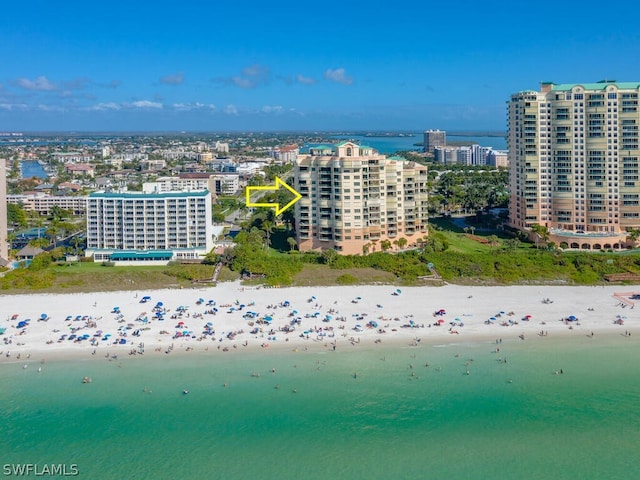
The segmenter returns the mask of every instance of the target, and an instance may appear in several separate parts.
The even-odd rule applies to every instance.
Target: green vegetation
[[[29,268],[19,268],[8,272],[0,278],[0,292],[22,293],[45,290],[49,292],[81,292],[127,290],[141,290],[192,286],[192,280],[212,278],[214,267],[210,265],[191,264],[187,265],[149,266],[119,266],[114,268],[103,266],[99,263],[88,262],[72,263],[59,262],[48,251],[35,257]],[[223,269],[225,279],[235,279],[235,275]]]

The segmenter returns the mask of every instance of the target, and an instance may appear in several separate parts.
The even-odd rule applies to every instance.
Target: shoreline
[[[0,325],[6,331],[0,337],[0,363],[33,363],[43,360],[105,359],[115,356],[120,360],[131,357],[162,357],[191,354],[241,354],[245,352],[324,351],[489,343],[501,338],[510,341],[530,340],[547,331],[550,338],[601,337],[635,335],[640,316],[632,300],[612,296],[622,290],[630,293],[640,287],[619,287],[497,286],[489,287],[447,285],[439,288],[378,286],[360,287],[302,287],[280,288],[243,287],[239,282],[231,282],[217,287],[139,292],[124,291],[77,294],[36,294],[5,297]],[[162,315],[156,317],[152,310],[162,310]],[[573,315],[576,321],[561,321]],[[146,296],[150,297],[146,303],[139,303]],[[45,314],[47,321],[38,321]]]

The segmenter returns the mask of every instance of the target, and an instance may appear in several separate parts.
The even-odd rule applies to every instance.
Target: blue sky
[[[564,83],[602,80],[640,81],[640,4],[629,2],[614,4],[566,1],[554,4],[526,1],[450,2],[408,1],[400,2],[299,1],[253,2],[197,2],[186,0],[173,4],[114,0],[110,2],[59,1],[5,2],[0,13],[0,131],[157,131],[340,130],[505,129],[505,102],[513,92],[538,88],[540,80]]]

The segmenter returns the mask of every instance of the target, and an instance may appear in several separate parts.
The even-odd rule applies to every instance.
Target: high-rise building
[[[155,194],[133,193],[109,193],[99,192],[90,194],[87,203],[87,243],[86,256],[93,256],[94,261],[152,261],[159,262],[172,260],[199,259],[213,248],[212,207],[211,195],[207,190],[189,192],[174,192]]]
[[[426,235],[428,223],[427,168],[399,157],[388,158],[369,147],[349,142],[344,142],[311,155],[299,155],[295,165],[295,188],[303,196],[295,205],[295,215],[298,247],[301,251],[333,249],[344,254],[359,254],[381,250],[384,242],[399,241],[398,246],[411,245]]]
[[[435,162],[449,165],[457,163],[458,147],[434,147],[434,158]]]
[[[435,147],[446,147],[446,132],[438,130],[427,130],[424,132],[423,149],[424,152],[433,153]]]
[[[7,202],[6,185],[6,160],[1,158],[0,159],[0,259],[8,260],[9,255],[8,238]]]
[[[540,91],[525,91],[514,94],[508,104],[508,136],[510,183],[510,224],[516,228],[526,230],[537,224],[548,227],[551,240],[564,248],[595,249],[621,249],[627,241],[627,230],[640,228],[639,134],[640,114],[638,107],[640,82],[603,81],[596,83],[570,84],[543,83]]]

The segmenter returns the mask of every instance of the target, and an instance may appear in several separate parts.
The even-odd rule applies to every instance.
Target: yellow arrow
[[[276,215],[279,215],[288,209],[301,199],[302,195],[277,176],[275,186],[250,186],[246,187],[246,205],[249,207],[260,207],[275,208]],[[294,195],[294,198],[284,206],[280,207],[279,203],[266,203],[252,202],[250,198],[251,194],[255,191],[277,191],[281,186],[285,187],[290,192]]]

